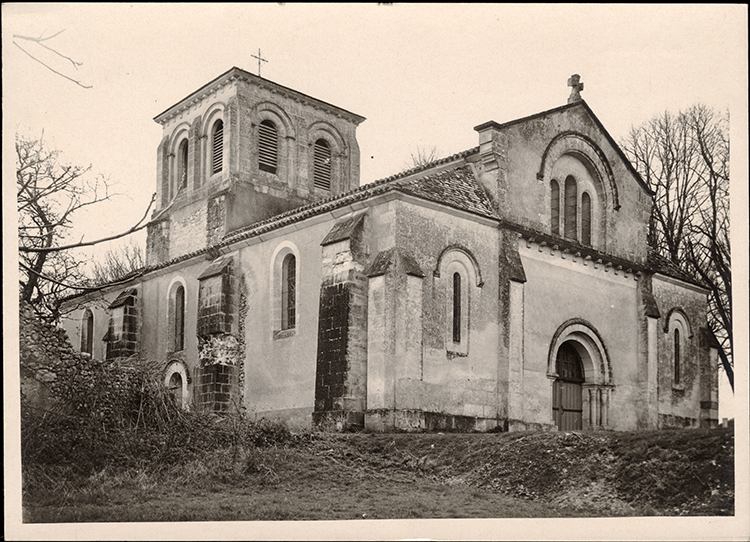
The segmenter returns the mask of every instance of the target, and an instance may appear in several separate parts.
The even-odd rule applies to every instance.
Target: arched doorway
[[[555,424],[560,431],[575,430],[581,430],[583,426],[583,415],[582,384],[585,380],[582,359],[570,341],[562,344],[558,350],[556,360],[556,372],[558,377],[553,384],[553,415]]]

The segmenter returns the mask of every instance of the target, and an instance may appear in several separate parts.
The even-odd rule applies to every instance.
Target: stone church
[[[154,118],[164,131],[157,153],[157,206],[148,226],[146,266],[123,281],[72,300],[64,326],[73,343],[90,356],[110,359],[136,356],[160,363],[164,383],[186,409],[246,412],[254,418],[284,419],[292,428],[331,430],[441,430],[610,429],[617,430],[711,426],[717,422],[717,349],[707,333],[707,288],[655,254],[647,242],[652,193],[581,96],[578,75],[567,83],[573,89],[566,104],[520,119],[476,125],[477,147],[360,187],[357,129],[364,117],[234,67]]]

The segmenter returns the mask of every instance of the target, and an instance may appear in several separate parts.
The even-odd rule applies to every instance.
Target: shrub
[[[90,474],[108,466],[124,468],[157,463],[165,465],[183,463],[205,452],[233,447],[266,447],[292,443],[293,436],[284,424],[267,420],[251,421],[242,412],[220,416],[209,413],[188,412],[179,407],[172,396],[160,382],[159,373],[147,362],[141,360],[109,361],[86,360],[81,365],[64,376],[65,382],[57,400],[58,407],[53,410],[38,410],[22,399],[22,459],[25,467],[33,465],[69,465],[82,474]]]

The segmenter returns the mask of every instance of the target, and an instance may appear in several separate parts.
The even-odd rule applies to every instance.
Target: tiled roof
[[[468,164],[454,169],[447,170],[412,179],[394,182],[394,187],[405,193],[443,204],[486,217],[499,218],[487,194],[475,178]]]
[[[654,247],[649,247],[647,263],[648,267],[653,271],[667,276],[681,280],[685,282],[699,286],[703,288],[708,288],[708,285],[690,275],[670,260],[660,255]]]
[[[469,166],[465,164],[460,164],[454,167],[419,177],[413,177],[421,171],[459,160],[477,151],[477,147],[435,162],[427,166],[410,170],[360,187],[342,194],[297,208],[228,233],[220,244],[227,245],[242,239],[249,238],[298,221],[395,190],[487,217],[499,218],[489,198],[476,180]]]

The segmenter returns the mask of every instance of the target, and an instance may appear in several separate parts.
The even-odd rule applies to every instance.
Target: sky
[[[361,183],[366,183],[403,171],[418,148],[435,148],[442,157],[477,146],[475,126],[490,120],[504,122],[566,104],[568,77],[577,72],[586,86],[581,94],[616,141],[622,140],[631,128],[666,110],[677,112],[700,102],[719,110],[729,109],[732,116],[733,174],[740,172],[732,194],[746,198],[747,100],[747,5],[408,4],[26,4],[2,4],[3,148],[5,156],[13,156],[13,134],[44,139],[49,148],[59,149],[68,163],[92,166],[92,172],[106,176],[121,195],[78,218],[78,234],[88,240],[124,230],[141,217],[156,186],[156,151],[162,131],[152,118],[234,65],[257,74],[258,49],[267,61],[261,68],[263,77],[366,117],[357,132],[361,155]],[[47,37],[63,31],[46,44],[83,65],[75,69],[70,62],[18,37],[16,42],[55,69],[91,88],[83,88],[46,69],[13,44],[15,36]],[[12,160],[4,160],[5,245],[13,247]],[[720,417],[734,410],[724,385]],[[747,284],[746,270],[738,283]],[[135,240],[145,244],[143,232]]]

